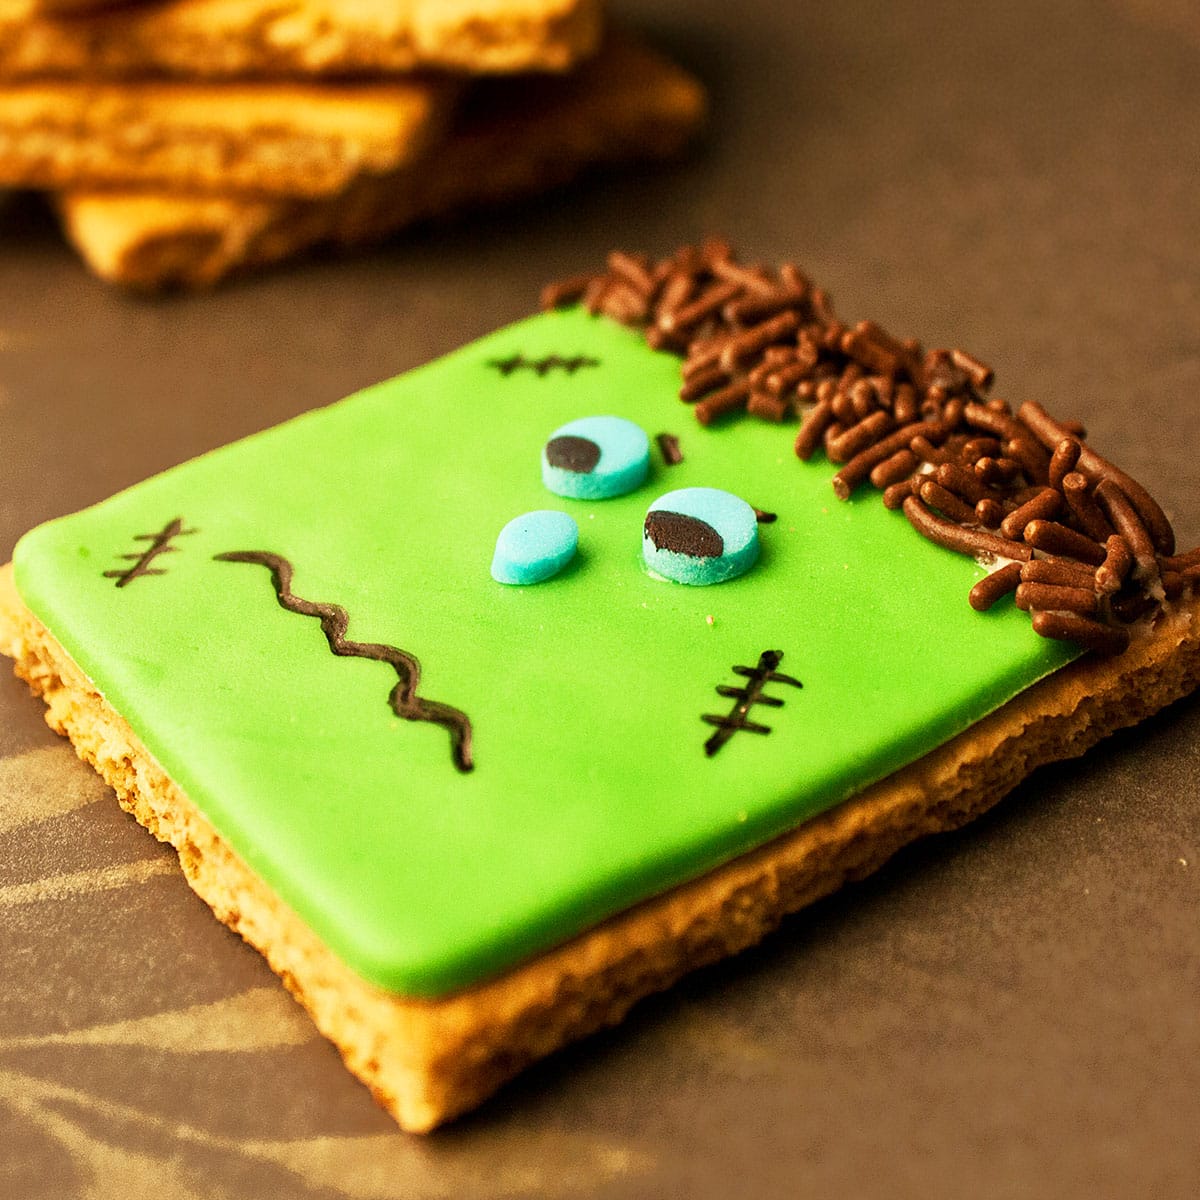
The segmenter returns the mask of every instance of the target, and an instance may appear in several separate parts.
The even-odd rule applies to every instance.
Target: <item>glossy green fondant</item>
[[[14,554],[19,592],[229,843],[347,964],[373,983],[410,995],[439,995],[492,975],[645,897],[702,872],[835,804],[952,736],[1070,657],[1068,649],[1039,639],[1008,602],[981,616],[965,603],[978,566],[924,541],[870,491],[846,504],[833,498],[826,461],[798,462],[788,430],[749,419],[704,429],[677,400],[678,360],[649,350],[635,333],[575,310],[535,317],[353,398],[189,462],[90,509],[34,529]],[[504,588],[488,576],[497,531],[513,516],[547,506],[536,458],[549,433],[576,417],[609,412],[679,436],[685,461],[670,468],[656,455],[644,486],[618,499],[556,502],[580,524],[580,555],[562,575],[535,588]],[[684,486],[722,487],[779,516],[760,530],[762,558],[753,572],[712,589],[653,580],[641,565],[642,518],[655,495]],[[445,728],[399,719],[387,703],[397,675],[384,663],[332,655],[317,619],[281,609],[266,568],[214,555],[262,550],[291,560],[295,595],[346,609],[349,639],[400,646],[422,662],[421,696],[464,710],[474,726],[475,770],[457,771]],[[785,705],[753,710],[771,734],[737,733],[710,759],[702,714],[726,714],[731,702],[715,693],[766,650],[783,650],[781,669],[804,684],[774,689]],[[177,516],[192,530],[124,588],[104,576]],[[502,374],[489,362],[559,354],[599,359],[588,371]]]

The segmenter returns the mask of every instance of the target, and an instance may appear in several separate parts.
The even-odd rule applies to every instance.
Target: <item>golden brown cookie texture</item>
[[[0,88],[0,186],[61,187],[149,184],[175,190],[233,190],[263,194],[312,197],[339,191],[360,175],[387,173],[415,161],[428,148],[448,121],[458,89],[450,81],[415,78],[383,83],[338,84],[274,83],[193,84],[180,82],[97,83],[45,80]]]
[[[0,569],[0,651],[14,658],[17,672],[47,704],[46,719],[113,788],[120,803],[158,838],[174,846],[190,884],[221,919],[260,951],[379,1102],[406,1130],[424,1132],[474,1106],[533,1061],[594,1030],[619,1022],[636,1000],[667,987],[689,971],[753,945],[790,913],[881,866],[900,847],[925,834],[956,828],[984,811],[1041,765],[1079,755],[1104,736],[1141,720],[1200,686],[1200,601],[1179,604],[1142,629],[1126,653],[1112,658],[1085,657],[1045,679],[959,736],[830,812],[692,882],[643,903],[490,981],[442,999],[419,1000],[383,993],[352,974],[228,847],[56,641],[19,600],[9,567]]]
[[[140,2],[140,0],[21,0],[22,7],[31,15],[49,15],[54,16],[90,13],[125,5],[132,5]]]
[[[58,75],[135,77],[158,73],[198,78],[387,74],[429,67],[474,73],[567,69],[594,51],[600,36],[600,0],[163,0],[153,3],[87,5],[88,12],[62,16],[71,0],[0,0],[0,78]]]
[[[65,231],[90,267],[106,280],[143,289],[208,286],[230,274],[275,262],[322,244],[354,245],[376,240],[413,223],[478,206],[506,201],[562,184],[592,166],[665,157],[677,152],[697,132],[706,111],[705,91],[693,77],[657,53],[627,36],[611,35],[600,53],[569,75],[498,81],[480,85],[444,141],[411,168],[357,180],[342,193],[314,203],[293,203],[232,196],[186,196],[166,191],[67,189],[58,199]]]

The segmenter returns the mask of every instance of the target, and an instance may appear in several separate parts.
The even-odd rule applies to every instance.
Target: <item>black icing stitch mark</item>
[[[600,360],[588,356],[580,355],[565,357],[555,354],[538,359],[530,359],[521,354],[516,354],[504,359],[489,360],[487,365],[496,368],[502,376],[506,377],[521,369],[529,369],[541,377],[556,369],[564,370],[569,376],[582,368],[600,366]]]
[[[473,769],[471,722],[465,713],[448,705],[418,697],[416,693],[420,680],[420,664],[414,656],[397,647],[383,644],[353,642],[345,638],[349,617],[339,605],[313,602],[297,597],[291,590],[293,567],[290,561],[278,555],[261,551],[224,552],[213,557],[217,561],[250,563],[265,566],[271,573],[279,604],[288,611],[302,615],[317,617],[333,654],[385,662],[395,670],[399,680],[389,695],[389,704],[395,714],[405,720],[429,722],[443,726],[450,733],[452,758],[458,770],[465,773]]]
[[[117,588],[124,587],[138,577],[165,574],[165,570],[151,567],[150,563],[161,554],[178,551],[178,547],[172,544],[173,538],[194,534],[196,529],[184,529],[182,517],[176,517],[156,533],[134,535],[134,541],[148,541],[152,544],[143,552],[119,555],[124,560],[135,560],[133,566],[123,570],[114,569],[103,572],[104,577],[116,579]]]
[[[746,686],[739,688],[721,684],[715,689],[720,695],[735,698],[735,704],[727,716],[702,715],[702,720],[717,727],[717,731],[705,742],[705,754],[711,758],[738,730],[767,735],[771,731],[770,727],[747,720],[749,711],[756,703],[778,708],[783,705],[784,700],[762,694],[763,687],[770,682],[784,683],[800,688],[804,685],[798,680],[775,670],[783,656],[783,651],[763,651],[756,667],[734,666],[732,672],[748,679]]]

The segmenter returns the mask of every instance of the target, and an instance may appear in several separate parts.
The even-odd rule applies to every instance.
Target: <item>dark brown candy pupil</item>
[[[648,513],[645,522],[645,532],[658,550],[667,550],[697,558],[719,558],[724,552],[724,543],[719,533],[704,521],[688,515],[662,510],[654,510]]]
[[[563,435],[552,438],[547,442],[545,450],[548,463],[553,467],[579,474],[587,474],[593,471],[600,459],[601,449],[596,443],[589,439],[572,435]]]

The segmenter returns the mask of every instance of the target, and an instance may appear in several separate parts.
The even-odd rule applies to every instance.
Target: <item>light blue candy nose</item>
[[[578,528],[575,520],[565,513],[549,510],[536,510],[514,518],[503,528],[498,537],[491,567],[491,576],[499,583],[521,585],[538,583],[559,573],[576,554],[578,543]]]

